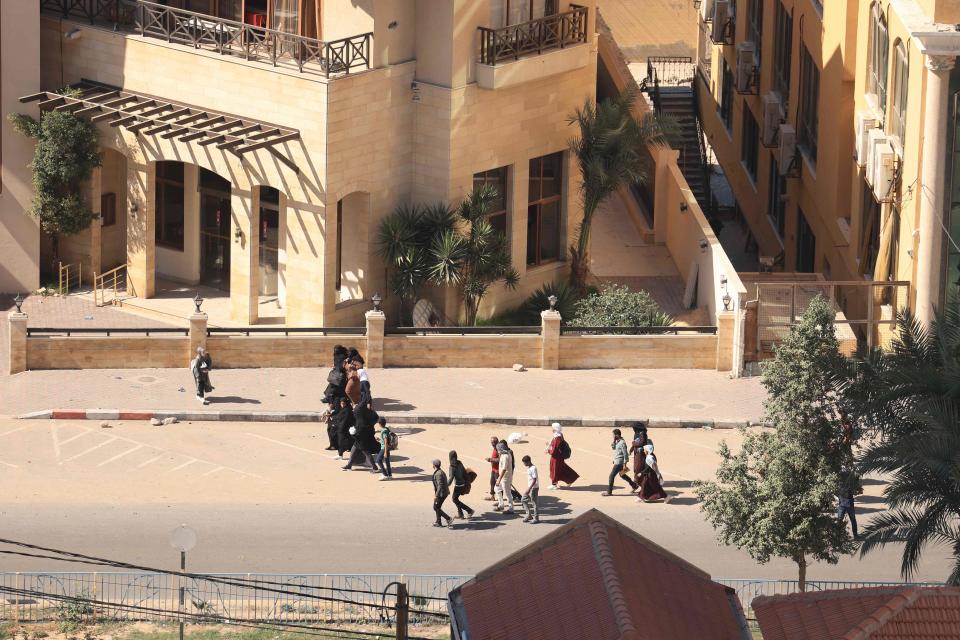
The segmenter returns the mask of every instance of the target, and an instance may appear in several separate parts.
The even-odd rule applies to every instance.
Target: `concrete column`
[[[717,315],[717,344],[716,367],[716,371],[731,371],[733,368],[733,361],[735,350],[735,325],[736,315],[735,311],[719,311]]]
[[[195,312],[188,316],[189,324],[189,341],[190,345],[189,356],[191,360],[195,357],[198,347],[202,347],[206,348],[208,315],[202,312]]]
[[[385,314],[381,311],[370,310],[365,313],[367,346],[365,363],[368,368],[382,368],[384,365],[384,344],[385,322]]]
[[[242,190],[234,186],[231,195],[231,240],[233,244],[231,250],[230,294],[231,302],[231,320],[244,324],[255,324],[258,318],[259,238],[258,230],[259,218],[259,204],[258,189]]]
[[[93,285],[94,275],[102,272],[102,220],[99,216],[101,213],[102,173],[101,167],[94,167],[88,186],[88,199],[92,211],[99,217],[91,222],[90,229],[89,264],[84,266],[84,276]]]
[[[8,315],[8,370],[11,375],[22,372],[27,370],[27,322],[28,318],[27,314],[14,311]]]
[[[555,311],[546,310],[541,312],[542,324],[542,358],[541,367],[545,370],[554,370],[559,369],[560,333],[561,316],[559,312]]]
[[[201,267],[200,262],[200,193],[198,188],[199,184],[199,166],[185,161],[183,165],[184,173],[184,258],[189,266],[186,279],[193,283],[199,283]]]
[[[921,160],[920,215],[915,286],[916,290],[915,316],[923,324],[928,326],[933,318],[934,306],[939,306],[943,235],[943,216],[945,197],[946,168],[944,144],[948,137],[947,106],[950,73],[956,61],[952,56],[927,56],[925,58],[925,65],[928,70],[924,97],[925,109],[922,129],[924,133]]]
[[[510,248],[512,264],[522,278],[526,272],[527,217],[529,193],[529,161],[516,162],[509,172],[508,179],[510,183],[508,220],[508,234],[510,241]]]
[[[127,161],[127,256],[128,268],[127,279],[128,295],[146,298],[155,296],[155,268],[156,258],[155,235],[155,163],[139,164],[131,158]]]
[[[668,219],[671,213],[668,209],[670,200],[669,195],[670,188],[669,177],[669,167],[671,163],[675,163],[680,153],[667,147],[653,148],[652,152],[655,162],[655,166],[653,178],[654,182],[654,209],[653,214],[655,243],[666,243],[668,228]]]

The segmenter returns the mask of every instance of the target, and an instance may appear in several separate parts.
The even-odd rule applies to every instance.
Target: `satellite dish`
[[[171,531],[169,539],[172,547],[184,553],[189,551],[194,548],[197,542],[197,532],[184,524]]]

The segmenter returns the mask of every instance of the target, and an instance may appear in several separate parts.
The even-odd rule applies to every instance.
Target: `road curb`
[[[645,422],[652,428],[721,429],[730,429],[762,425],[761,420],[723,421],[690,419],[671,417],[575,417],[561,416],[551,417],[487,415],[402,413],[384,411],[379,413],[393,424],[499,424],[513,426],[549,426],[554,422],[559,422],[566,427],[628,427],[636,422]],[[120,420],[131,421],[174,418],[181,422],[215,421],[274,422],[321,422],[323,413],[310,411],[244,411],[232,410],[210,411],[88,409],[84,410],[43,410],[20,415],[18,419],[71,420]]]

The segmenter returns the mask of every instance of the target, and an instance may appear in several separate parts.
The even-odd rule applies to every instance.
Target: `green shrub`
[[[672,326],[673,318],[662,311],[659,306],[646,291],[633,292],[623,285],[610,284],[605,286],[599,291],[588,295],[574,304],[575,312],[569,324],[574,326],[597,327],[668,326]]]

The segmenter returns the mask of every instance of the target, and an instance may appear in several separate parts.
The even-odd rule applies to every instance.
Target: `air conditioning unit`
[[[700,7],[700,17],[704,22],[708,22],[713,20],[714,12],[714,0],[701,0]]]
[[[740,93],[746,93],[750,91],[753,80],[754,71],[757,65],[754,43],[747,41],[737,44],[736,73],[736,90]]]
[[[763,97],[763,115],[762,144],[767,147],[772,147],[776,144],[776,139],[779,127],[784,118],[781,100],[779,94],[775,92],[770,92]]]
[[[723,43],[725,38],[725,33],[729,15],[729,0],[714,0],[712,29],[711,38],[715,44]]]
[[[883,131],[877,128],[868,129],[864,163],[865,171],[865,178],[868,183],[872,185],[873,183],[875,171],[875,152],[879,145],[888,142]]]
[[[874,151],[873,178],[873,189],[874,195],[878,201],[882,202],[890,199],[892,195],[892,189],[894,178],[896,156],[892,145],[886,140],[877,145]]]
[[[876,118],[868,112],[864,111],[859,111],[856,115],[856,146],[855,151],[857,164],[861,167],[866,166],[869,135],[870,131],[875,129],[878,125]]]
[[[785,123],[779,125],[779,143],[777,157],[779,171],[782,176],[789,173],[793,164],[797,152],[796,139],[796,132],[793,126]]]

